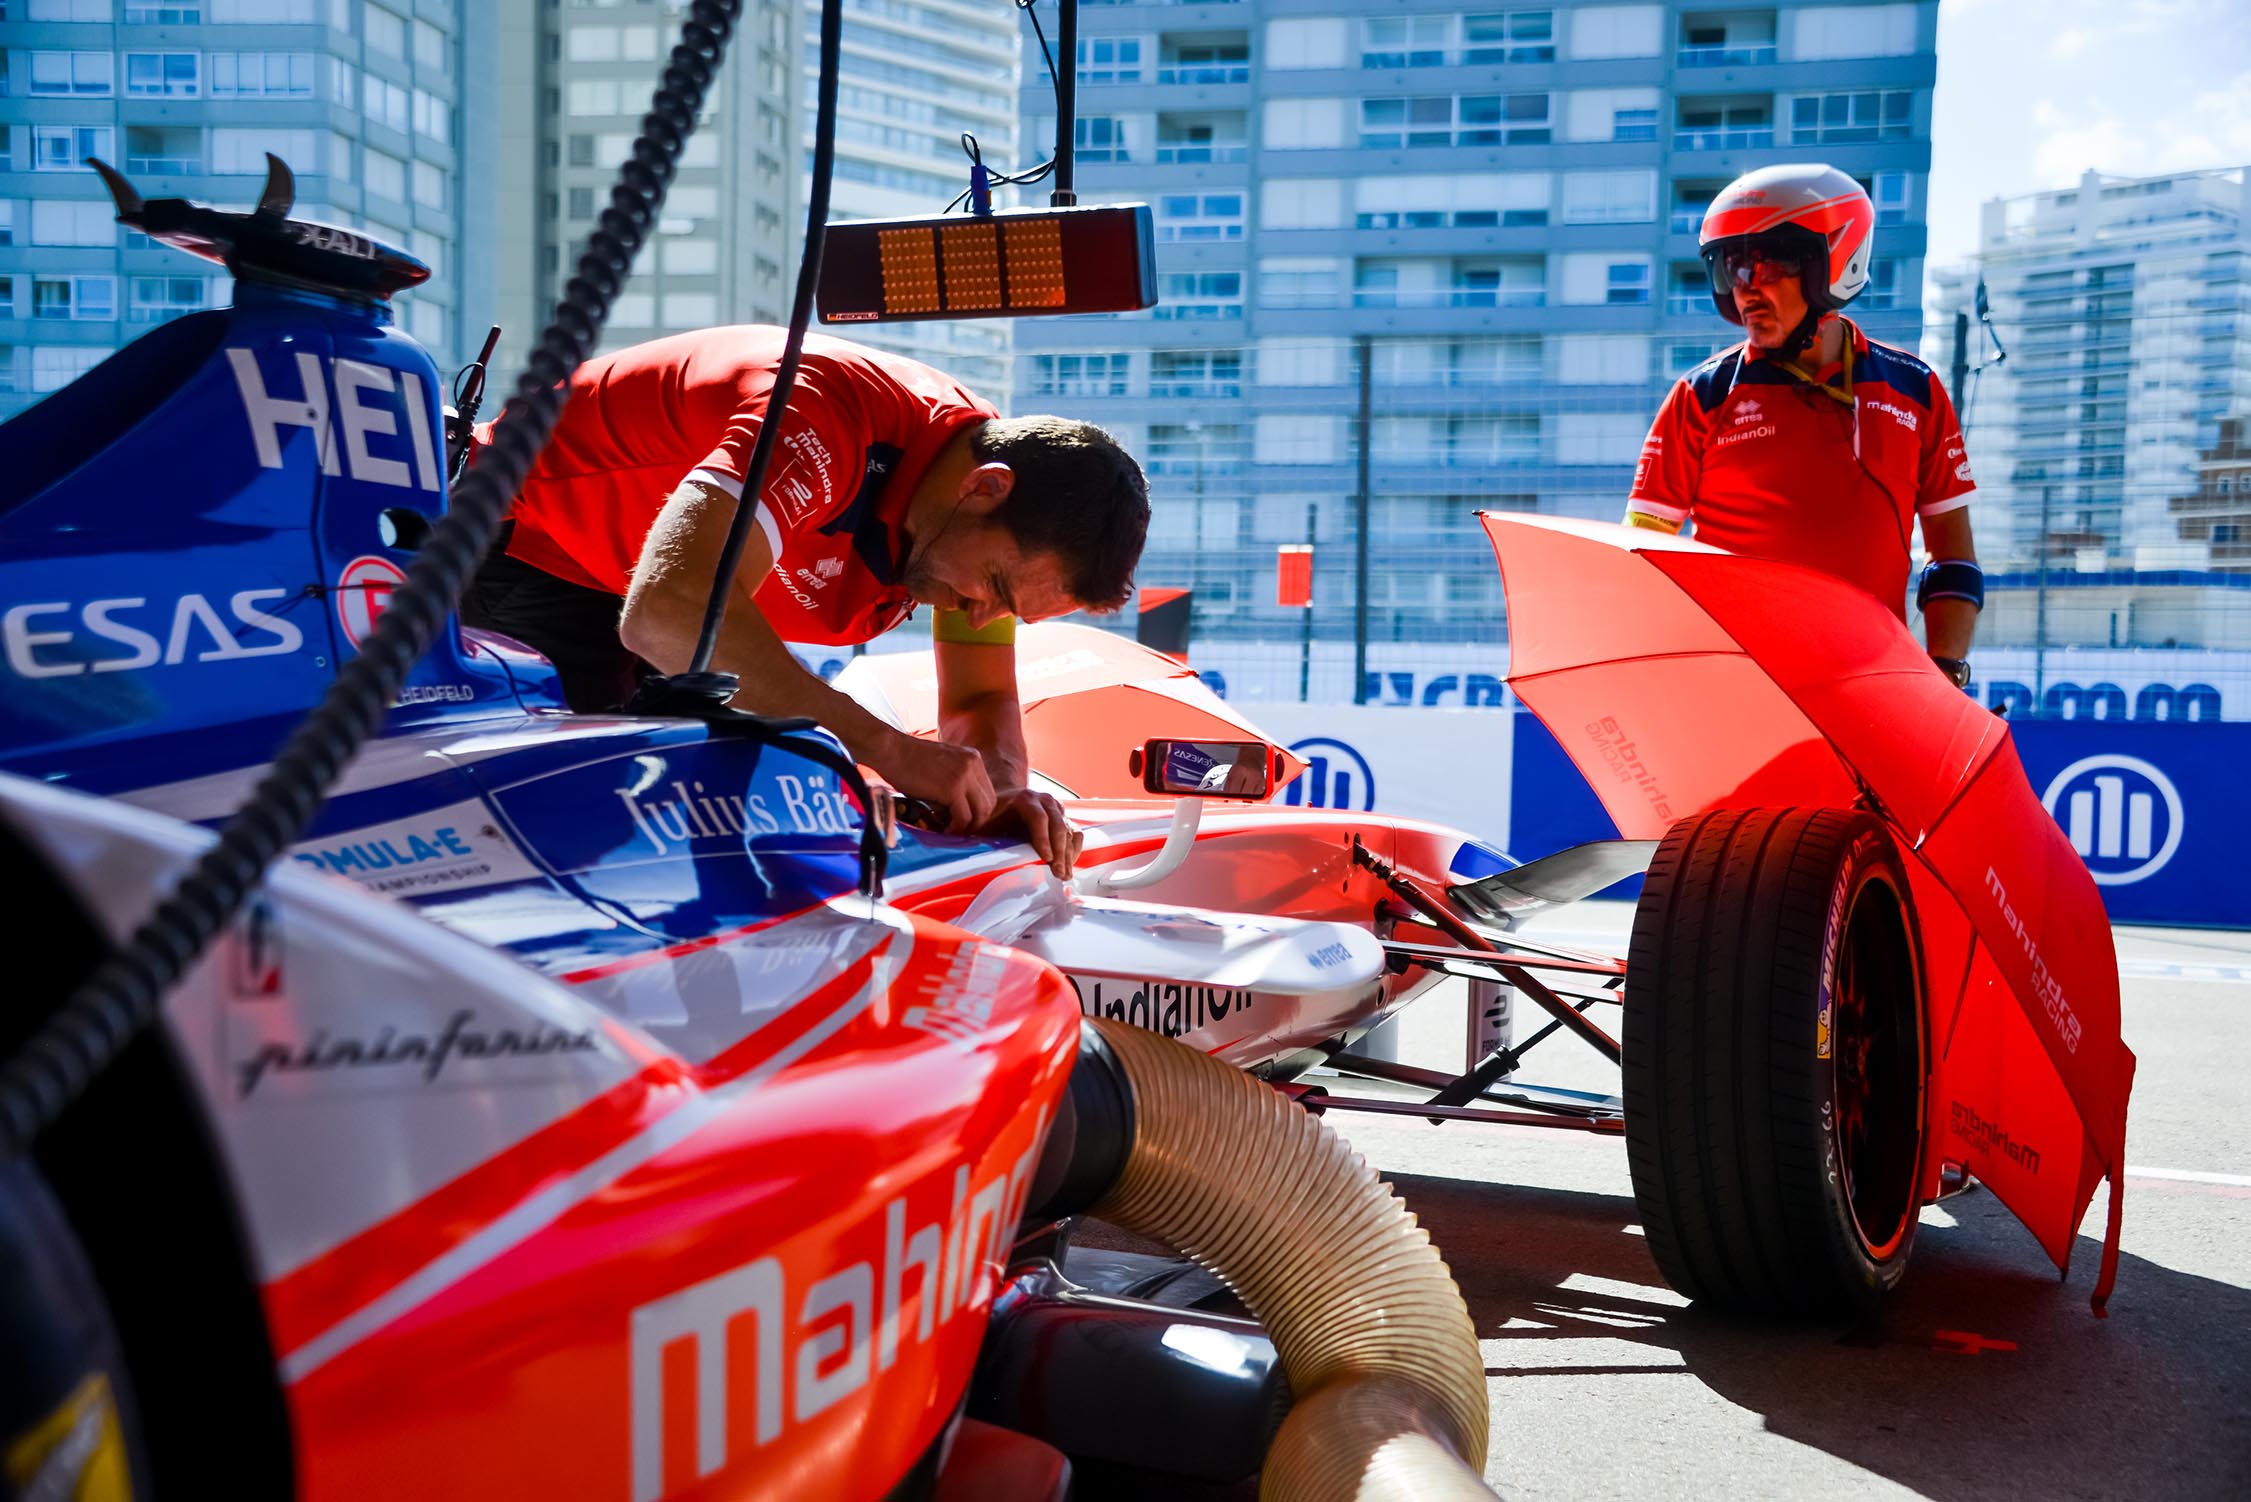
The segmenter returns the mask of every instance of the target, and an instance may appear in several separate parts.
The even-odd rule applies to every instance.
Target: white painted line
[[[2141,1178],[2251,1188],[2251,1176],[2198,1171],[2176,1170],[2128,1165],[2124,1171],[2128,1178]]]

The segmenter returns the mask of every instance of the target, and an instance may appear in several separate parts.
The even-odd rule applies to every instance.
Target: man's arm
[[[1694,417],[1697,411],[1694,396],[1686,381],[1675,382],[1644,440],[1622,519],[1626,525],[1677,534],[1691,521],[1701,458]]]
[[[1923,612],[1927,650],[1934,658],[1967,659],[1972,645],[1979,607],[1960,598],[1931,598]],[[1968,506],[1964,506],[1920,518],[1925,551],[1935,560],[1977,561]]]
[[[1013,618],[1004,618],[984,628],[974,628],[960,612],[940,611],[933,624],[940,735],[945,741],[977,750],[996,790],[995,825],[1022,829],[1031,845],[1060,878],[1070,875],[1083,839],[1055,799],[1025,787],[1028,760],[1016,674]]]
[[[739,676],[736,706],[765,715],[812,717],[837,736],[857,760],[873,769],[901,792],[942,805],[960,828],[977,828],[990,819],[995,801],[989,777],[976,753],[907,735],[886,724],[797,662],[752,599],[773,564],[772,547],[761,529],[753,528],[746,542],[711,665]],[[671,495],[649,531],[619,620],[622,644],[664,673],[684,671],[691,658],[736,501],[717,487],[690,480]]]

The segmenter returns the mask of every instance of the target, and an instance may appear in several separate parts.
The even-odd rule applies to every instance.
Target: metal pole
[[[1959,309],[1955,315],[1950,381],[1950,395],[1958,409],[1964,399],[1968,370],[1969,314]]]
[[[2044,704],[2044,661],[2047,633],[2047,609],[2050,508],[2055,486],[2043,484],[2038,543],[2038,574],[2036,599],[2034,700],[2031,712],[2035,715],[2041,714]]]
[[[1310,652],[1313,636],[1313,610],[1311,585],[1312,549],[1316,541],[1317,503],[1309,503],[1307,509],[1307,524],[1306,541],[1308,548],[1308,598],[1303,610],[1301,642],[1300,703],[1309,702]]]
[[[1359,369],[1356,433],[1358,446],[1355,515],[1356,542],[1354,620],[1353,701],[1357,705],[1367,703],[1367,650],[1369,634],[1369,585],[1371,516],[1372,382],[1372,339],[1364,334],[1356,339]]]
[[[1192,596],[1200,584],[1200,562],[1204,545],[1203,530],[1205,514],[1205,483],[1204,452],[1201,432],[1191,425],[1196,445],[1194,460],[1194,491],[1192,549],[1190,563],[1190,587]]]
[[[1075,84],[1077,28],[1077,0],[1058,0],[1058,20],[1056,96],[1058,113],[1056,146],[1054,152],[1054,185],[1050,199],[1051,206],[1060,207],[1076,205],[1073,152],[1075,143]]]

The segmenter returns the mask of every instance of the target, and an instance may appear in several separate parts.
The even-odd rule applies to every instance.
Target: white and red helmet
[[[1796,262],[1810,317],[1842,309],[1868,285],[1876,211],[1867,193],[1851,176],[1827,164],[1780,164],[1757,169],[1734,180],[1713,199],[1704,216],[1699,235],[1700,252],[1710,274],[1714,303],[1721,315],[1737,325],[1743,321],[1735,303],[1733,277],[1725,263],[1730,252],[1748,248],[1770,260]]]

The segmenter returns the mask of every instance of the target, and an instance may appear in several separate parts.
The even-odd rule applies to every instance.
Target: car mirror
[[[1170,796],[1258,800],[1268,797],[1274,784],[1274,747],[1262,741],[1204,741],[1153,739],[1129,755],[1129,771],[1140,777],[1145,791]]]

